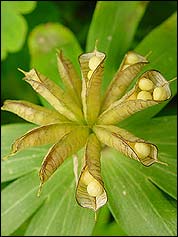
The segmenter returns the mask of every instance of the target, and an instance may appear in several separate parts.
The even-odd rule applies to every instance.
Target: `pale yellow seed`
[[[153,92],[153,99],[157,101],[162,101],[167,99],[167,95],[165,89],[162,87],[156,87]]]
[[[87,191],[90,196],[95,197],[96,197],[102,194],[103,190],[102,186],[101,185],[98,181],[94,180],[90,182],[87,187]]]
[[[152,90],[154,85],[152,81],[149,79],[142,77],[144,78],[141,78],[138,85],[141,90],[147,91]]]
[[[91,70],[89,70],[87,76],[87,77],[90,81],[91,75],[92,77],[93,71]]]
[[[152,100],[152,96],[150,92],[146,91],[140,91],[137,96],[137,99],[146,100]]]
[[[131,65],[137,63],[139,61],[138,56],[132,53],[129,53],[126,58],[126,59],[125,63]]]
[[[96,69],[99,64],[100,64],[101,60],[99,57],[95,56],[94,56],[90,58],[89,63],[89,68],[93,71]]]
[[[125,69],[130,66],[128,65],[124,65],[122,68],[123,71]]]
[[[134,147],[135,151],[139,157],[140,158],[144,158],[148,156],[149,156],[151,149],[149,144],[141,143],[136,143]]]
[[[88,170],[87,170],[85,171],[84,171],[82,175],[81,180],[85,185],[88,185],[91,181],[95,180],[92,175],[88,172]]]

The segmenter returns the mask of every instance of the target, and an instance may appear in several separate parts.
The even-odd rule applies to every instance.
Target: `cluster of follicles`
[[[30,147],[48,144],[53,144],[44,158],[39,173],[41,182],[38,194],[40,193],[42,185],[46,182],[65,160],[84,147],[83,166],[78,179],[77,173],[76,198],[79,205],[83,207],[90,208],[96,211],[107,202],[107,195],[101,175],[101,163],[100,161],[102,148],[106,146],[113,148],[127,156],[140,162],[145,166],[149,166],[156,162],[161,163],[158,159],[158,150],[156,146],[150,142],[135,136],[123,128],[119,128],[119,123],[136,113],[146,108],[160,103],[171,98],[171,91],[168,82],[158,70],[151,70],[145,71],[140,77],[139,74],[143,67],[148,64],[147,58],[135,52],[131,51],[127,53],[104,94],[101,93],[101,88],[104,71],[105,54],[96,49],[92,52],[80,55],[79,58],[82,80],[78,75],[70,60],[65,57],[61,50],[57,54],[57,61],[59,73],[64,84],[64,90],[52,81],[33,68],[28,72],[21,71],[25,74],[25,81],[31,85],[35,91],[45,98],[52,107],[50,109],[24,101],[13,101],[9,100],[5,101],[2,109],[12,112],[28,121],[40,126],[29,131],[13,143],[10,155],[13,155],[19,151]],[[129,87],[135,79],[135,83],[132,89],[128,90]]]

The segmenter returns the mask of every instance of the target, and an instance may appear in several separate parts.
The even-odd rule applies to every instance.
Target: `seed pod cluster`
[[[157,70],[150,70],[144,73],[137,81],[133,89],[127,92],[130,85],[134,79],[145,65],[149,63],[146,57],[131,51],[126,54],[122,62],[104,95],[101,94],[102,79],[104,71],[105,53],[99,52],[95,47],[94,51],[79,56],[79,60],[82,79],[81,81],[70,60],[66,58],[60,50],[57,54],[58,68],[65,89],[61,88],[47,77],[34,69],[27,72],[20,70],[25,76],[24,80],[31,85],[34,90],[47,100],[53,109],[44,108],[25,101],[15,101],[7,100],[1,109],[12,112],[28,121],[41,126],[29,131],[17,139],[12,145],[11,152],[6,158],[15,154],[19,151],[32,147],[50,144],[52,145],[44,158],[39,172],[40,180],[38,195],[39,196],[42,186],[62,164],[68,157],[74,154],[85,146],[84,159],[84,163],[79,178],[77,177],[76,166],[74,161],[74,172],[77,183],[76,192],[76,200],[80,206],[94,210],[95,212],[104,205],[105,205],[108,199],[101,173],[101,151],[104,145],[115,149],[130,158],[139,161],[145,166],[149,166],[155,163],[161,163],[158,159],[158,149],[154,144],[139,138],[124,129],[119,127],[119,123],[139,111],[168,99],[171,97],[171,91],[169,87],[169,83]]]

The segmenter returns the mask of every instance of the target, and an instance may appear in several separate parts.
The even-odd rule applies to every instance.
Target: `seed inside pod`
[[[87,76],[88,79],[90,79],[92,75],[93,71],[91,70],[89,70]]]
[[[83,183],[86,185],[87,185],[94,180],[95,180],[92,175],[87,171],[89,170],[85,170],[84,173],[83,173],[81,178]]]
[[[95,56],[94,56],[90,58],[89,63],[89,67],[93,72],[99,64],[100,64],[101,60],[99,57]]]
[[[166,99],[167,97],[167,95],[165,89],[162,87],[156,87],[153,92],[153,99],[157,101],[161,101]]]
[[[134,147],[135,151],[139,157],[139,158],[143,158],[147,157],[150,153],[151,149],[150,150],[150,145],[149,144],[141,143],[136,143]]]
[[[142,78],[141,78],[138,85],[141,90],[148,91],[152,89],[153,89],[154,84],[153,83],[151,80],[144,77]]]
[[[90,196],[95,197],[96,197],[102,194],[103,190],[102,186],[101,185],[98,181],[94,180],[90,182],[87,187],[87,191]]]
[[[130,65],[134,64],[138,62],[138,58],[137,55],[133,54],[134,53],[129,53],[126,58],[126,59],[125,63]]]
[[[152,100],[152,96],[150,92],[146,91],[140,91],[137,96],[137,99],[146,100]]]

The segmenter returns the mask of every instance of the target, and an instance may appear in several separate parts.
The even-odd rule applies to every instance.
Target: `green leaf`
[[[173,79],[176,75],[177,65],[177,61],[176,56],[177,58],[176,50],[177,52],[177,47],[176,16],[176,12],[159,26],[152,30],[143,40],[136,48],[135,51],[144,55],[151,51],[153,53],[149,57],[150,65],[146,66],[144,70],[151,69],[155,69],[159,70],[166,80]],[[131,117],[124,121],[123,124],[126,126],[131,123],[135,123],[135,122],[151,118],[159,112],[169,101],[168,99],[167,101],[162,103],[158,105],[153,106],[135,114]],[[176,88],[176,80],[170,84],[171,92],[173,97],[176,93],[177,89]]]
[[[32,11],[33,11],[36,6],[36,2],[34,1],[27,1],[29,2],[25,1],[14,1],[12,5],[12,2],[11,5],[9,7],[14,9],[16,12],[24,14],[28,14]]]
[[[121,62],[122,58],[128,49],[133,39],[135,32],[140,21],[143,15],[146,8],[147,4],[146,2],[137,1],[129,2],[122,1],[118,2],[109,2],[99,1],[96,6],[91,25],[89,31],[87,41],[87,51],[90,51],[94,49],[95,41],[98,40],[98,50],[106,53],[107,56],[105,66],[105,71],[103,81],[103,86],[105,90],[107,84],[111,81],[114,74],[118,68]]]
[[[11,146],[14,141],[15,140],[29,130],[36,127],[36,126],[31,124],[25,123],[27,124],[13,124],[3,125],[1,128],[1,134],[3,138],[1,145],[1,156],[3,157],[9,153],[10,149]]]
[[[29,13],[35,9],[36,3],[35,1],[28,1],[30,2],[24,1],[13,1],[15,2],[9,1],[3,1],[1,6],[2,20],[2,46],[1,44],[2,50],[1,59],[5,59],[7,55],[8,52],[15,52],[19,51],[22,47],[24,43],[27,32],[27,24],[24,18],[21,14],[25,14]]]
[[[68,159],[64,163],[46,183],[43,188],[40,198],[37,197],[37,192],[40,181],[38,173],[44,154],[47,152],[47,147],[41,148],[28,149],[27,151],[21,152],[14,157],[9,158],[9,160],[2,163],[7,165],[2,166],[3,174],[3,181],[6,181],[18,178],[17,180],[13,182],[3,189],[2,194],[2,202],[3,206],[2,211],[2,235],[8,235],[13,232],[32,215],[34,214],[30,222],[26,235],[45,235],[65,235],[91,235],[94,225],[94,212],[79,207],[75,199],[75,186],[73,170],[73,164],[72,159]],[[2,153],[7,154],[11,144],[14,139],[28,130],[28,129],[33,127],[27,124],[7,125],[2,128],[3,141],[2,145],[3,149]],[[14,221],[14,216],[16,217]]]
[[[143,172],[151,178],[152,182],[158,186],[161,189],[171,196],[176,199],[177,197],[176,181],[177,165],[176,160],[177,152],[176,148],[177,140],[176,142],[177,132],[177,116],[168,116],[166,117],[159,117],[151,119],[149,122],[138,124],[133,128],[132,125],[128,126],[127,129],[132,132],[136,135],[149,141],[157,145],[158,149],[158,159],[168,164],[168,166],[154,165],[148,169],[141,167],[139,168],[141,169],[143,168]]]
[[[62,49],[65,56],[71,60],[77,70],[79,71],[78,57],[82,52],[80,47],[73,33],[66,27],[58,23],[46,23],[48,24],[43,24],[36,26],[30,34],[28,44],[29,42],[29,48],[31,56],[31,67],[33,67],[46,76],[53,80],[58,84],[62,85],[61,82],[57,67],[57,56],[56,58],[57,49]]]
[[[44,204],[34,216],[29,226],[25,235],[29,236],[30,235],[38,236],[42,235],[51,236],[57,235],[64,236],[69,236],[74,235],[78,236],[87,235],[91,235],[94,225],[94,213],[90,210],[79,207],[75,199],[75,191],[74,176],[72,172],[72,160],[67,160],[63,165],[62,169],[59,169],[52,179],[50,179],[44,188],[42,195],[48,194],[47,198]]]
[[[43,148],[36,148],[35,151],[38,151],[34,153],[34,148],[29,149],[12,157],[5,161],[1,161],[1,166],[3,171],[1,177],[1,182],[4,182],[12,180],[22,176],[30,172],[35,169],[36,169],[40,166],[42,157],[45,155],[46,149],[46,148],[41,147]],[[14,141],[15,140],[29,130],[35,127],[34,125],[28,124],[9,124],[11,125],[6,125],[2,126],[1,130],[2,138],[3,136],[1,147],[2,145],[1,153],[1,157],[3,157],[9,153],[11,146]]]
[[[162,72],[162,73],[168,81],[169,80],[176,76],[176,72],[177,67],[176,56],[177,56],[176,52],[177,44],[176,45],[177,39],[177,30],[176,28],[177,24],[176,19],[177,21],[177,13],[175,13],[167,19],[160,25],[152,30],[140,43],[135,49],[135,51],[136,51],[144,55],[145,55],[151,51],[151,53],[148,59],[150,62],[146,69],[149,69],[154,68]]]
[[[152,142],[158,146],[158,156],[159,160],[169,163],[167,167],[160,164],[155,164],[148,168],[141,165],[135,161],[131,160],[117,152],[113,150],[103,151],[102,168],[106,189],[108,193],[109,206],[117,222],[120,223],[124,231],[129,235],[157,235],[155,236],[165,235],[174,236],[176,233],[176,209],[169,201],[162,190],[175,199],[177,196],[176,181],[177,183],[176,173],[176,116],[155,118],[145,123],[141,123],[134,128],[130,125],[127,129],[132,132],[135,131],[135,135],[139,136]]]
[[[176,235],[176,208],[167,200],[162,192],[154,185],[149,181],[149,176],[144,173],[137,164],[129,160],[123,156],[114,152],[108,151],[103,158],[103,173],[106,187],[108,192],[110,209],[117,222],[120,223],[124,231],[130,236],[136,235],[139,236],[153,236],[162,236],[160,235],[168,236],[172,236]]]
[[[23,223],[28,217],[32,215],[43,202],[44,198],[40,199],[36,197],[36,194],[38,186],[38,178],[36,172],[34,172],[30,174],[19,179],[6,187],[2,192],[2,208],[1,212],[2,224],[2,235],[8,236],[11,233]]]
[[[118,236],[119,233],[119,236],[127,236],[125,232],[123,231],[121,226],[113,220],[111,218],[111,214],[108,207],[108,204],[104,206],[103,207],[100,211],[98,215],[96,224],[92,234],[92,236]]]

